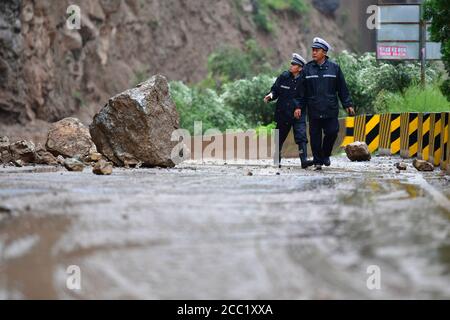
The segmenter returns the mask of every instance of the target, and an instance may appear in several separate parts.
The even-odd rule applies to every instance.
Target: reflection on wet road
[[[352,164],[342,158],[337,158],[333,166],[320,173],[301,170],[297,163],[279,170],[261,163],[250,165],[235,164],[187,163],[176,169],[117,170],[109,177],[94,176],[88,169],[83,173],[71,173],[59,170],[0,169],[0,299],[40,298],[221,299],[270,299],[407,298],[450,298],[450,209],[436,193],[447,200],[450,193],[450,178],[437,172],[422,175],[410,167],[406,173],[396,174],[395,159],[377,158],[369,164]],[[66,288],[67,268],[72,264],[81,268],[81,291],[72,291]],[[369,290],[366,285],[367,268],[373,264],[381,269],[381,290]]]

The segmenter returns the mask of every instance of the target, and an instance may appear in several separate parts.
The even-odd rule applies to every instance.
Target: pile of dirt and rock
[[[37,119],[52,122],[74,115],[86,124],[98,110],[99,102],[135,84],[148,74],[164,72],[170,79],[193,83],[200,81],[208,75],[207,62],[210,54],[225,45],[244,49],[247,39],[255,39],[263,48],[273,48],[272,65],[277,66],[289,58],[294,50],[304,54],[309,53],[309,46],[318,29],[330,40],[338,51],[348,48],[346,38],[336,20],[323,12],[328,12],[334,8],[334,4],[324,6],[321,1],[301,16],[284,12],[273,12],[270,17],[275,29],[272,33],[262,30],[255,21],[256,0],[222,0],[218,1],[200,0],[148,1],[134,0],[46,1],[24,0],[0,1],[0,127],[16,123],[24,124]],[[80,8],[80,28],[71,29],[66,27],[68,7],[75,4]]]
[[[39,144],[35,146],[34,142],[24,140],[11,143],[8,137],[0,137],[0,163],[19,167],[38,164],[43,165],[62,165],[69,171],[79,172],[84,170],[86,166],[91,166],[93,173],[100,175],[108,175],[112,173],[113,165],[120,167],[172,167],[176,165],[171,158],[171,153],[177,142],[171,140],[173,131],[179,128],[179,116],[175,105],[170,96],[168,82],[164,76],[157,75],[131,89],[126,91],[110,99],[108,103],[95,117],[90,129],[84,125],[76,118],[67,118],[52,124],[48,132],[45,147]]]

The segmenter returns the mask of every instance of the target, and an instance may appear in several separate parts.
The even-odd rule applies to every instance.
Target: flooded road
[[[70,173],[61,168],[0,168],[0,299],[92,299],[380,299],[450,298],[450,177],[438,173],[419,173],[409,164],[407,172],[397,173],[394,164],[398,159],[376,158],[370,163],[350,163],[344,158],[336,157],[332,167],[319,172],[301,170],[296,160],[290,160],[291,166],[279,170],[263,162],[250,164],[186,163],[175,169],[144,169],[134,170],[116,169],[111,177],[94,176],[88,168],[82,173]],[[79,266],[81,273],[81,290],[69,290],[66,285],[68,266]],[[366,284],[370,265],[380,269],[381,290],[369,290]]]

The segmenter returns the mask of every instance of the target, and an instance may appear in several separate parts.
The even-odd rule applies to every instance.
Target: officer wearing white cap
[[[300,81],[300,75],[304,66],[306,65],[306,60],[295,52],[292,57],[290,70],[284,72],[278,77],[269,94],[263,99],[266,103],[277,100],[275,115],[279,137],[277,152],[278,152],[278,161],[281,162],[281,151],[284,143],[291,129],[293,128],[295,140],[299,147],[299,151],[302,168],[306,169],[314,164],[307,160],[307,142],[308,144],[306,129],[306,115],[298,118],[294,118],[294,111],[299,104],[298,97],[298,88]]]
[[[330,158],[339,130],[339,123],[338,119],[339,111],[339,105],[338,98],[349,115],[354,115],[353,103],[346,83],[345,78],[339,65],[329,59],[327,55],[332,48],[329,43],[320,38],[314,38],[312,46],[312,55],[313,61],[306,64],[302,73],[299,86],[299,104],[294,114],[295,118],[300,119],[307,111],[309,120],[311,146],[314,158],[314,164],[317,170],[321,170],[323,165],[327,166],[331,165]]]

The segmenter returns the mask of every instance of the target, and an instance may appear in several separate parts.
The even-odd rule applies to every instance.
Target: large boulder
[[[351,161],[370,161],[371,159],[371,155],[367,145],[365,142],[358,142],[360,141],[349,144],[345,147],[345,151],[348,157]]]
[[[53,124],[49,130],[46,145],[46,149],[55,156],[61,155],[66,158],[79,157],[83,157],[87,156],[91,153],[97,151],[89,133],[89,129],[76,118],[66,118]]]
[[[157,75],[133,88],[111,98],[106,106],[95,116],[90,128],[91,135],[99,151],[117,166],[141,164],[148,167],[171,167],[175,165],[171,157],[171,152],[178,142],[172,142],[171,138],[173,131],[179,128],[179,116],[175,105],[170,96],[168,83],[164,76]]]

